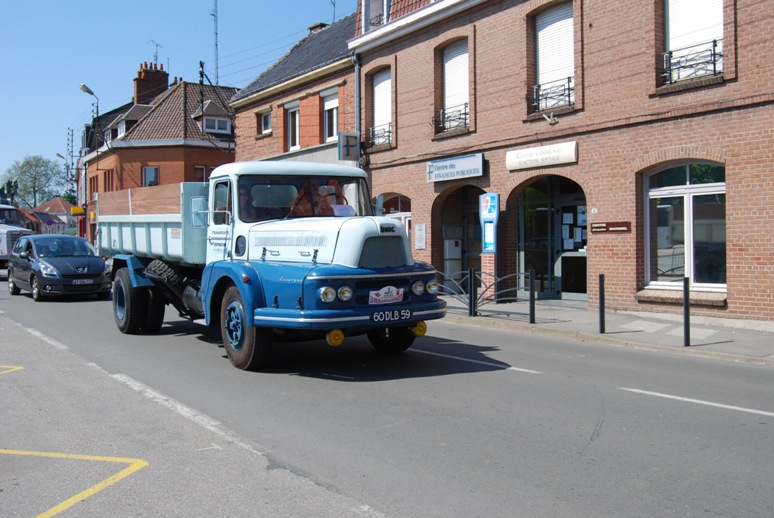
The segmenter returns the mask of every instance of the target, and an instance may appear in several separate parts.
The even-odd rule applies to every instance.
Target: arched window
[[[645,205],[646,267],[646,284],[652,287],[662,287],[681,286],[684,278],[688,277],[692,286],[710,289],[715,288],[724,289],[726,282],[726,230],[725,169],[722,165],[707,163],[689,163],[662,169],[645,177],[645,190],[648,201]]]

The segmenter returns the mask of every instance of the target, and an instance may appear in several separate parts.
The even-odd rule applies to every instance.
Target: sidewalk
[[[589,310],[585,301],[542,300],[535,303],[535,324],[529,322],[529,305],[527,301],[501,304],[489,303],[479,307],[477,317],[469,317],[466,302],[450,296],[443,296],[449,306],[445,322],[507,330],[544,336],[551,336],[623,347],[628,347],[774,366],[774,323],[770,322],[735,320],[690,316],[690,347],[685,347],[683,315],[615,311],[607,310],[604,316],[605,334],[600,334],[600,313],[596,310]]]

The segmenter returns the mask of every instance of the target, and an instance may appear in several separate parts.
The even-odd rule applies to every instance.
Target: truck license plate
[[[371,321],[378,323],[385,323],[412,319],[412,313],[410,309],[396,309],[394,310],[388,310],[373,312],[371,315]]]
[[[72,279],[72,284],[78,284],[76,285],[87,284],[91,284],[93,283],[93,279],[74,279],[73,281]]]

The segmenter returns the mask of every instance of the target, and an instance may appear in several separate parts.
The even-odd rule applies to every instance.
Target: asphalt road
[[[249,373],[232,368],[219,344],[219,333],[174,318],[155,336],[121,336],[113,322],[111,303],[88,299],[35,303],[26,294],[11,298],[2,281],[0,295],[0,439],[0,516],[32,516],[61,508],[63,516],[398,516],[402,517],[499,516],[774,516],[773,434],[774,418],[774,371],[767,367],[625,349],[434,322],[408,353],[396,356],[377,355],[364,338],[349,339],[336,350],[320,342],[282,345],[269,372]]]

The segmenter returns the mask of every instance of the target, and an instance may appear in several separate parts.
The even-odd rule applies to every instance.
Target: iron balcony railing
[[[456,129],[469,127],[469,106],[467,102],[456,106],[440,109],[436,121],[436,127],[438,132],[444,132]]]
[[[533,112],[537,112],[560,107],[569,106],[573,104],[574,100],[574,77],[568,77],[563,79],[536,85],[533,88],[533,97],[531,101],[531,105]]]
[[[392,137],[392,123],[388,123],[383,125],[373,127],[368,129],[367,139],[365,139],[366,143],[366,147],[371,147],[391,144]]]
[[[660,71],[664,84],[672,84],[679,81],[703,76],[720,74],[723,70],[723,39],[716,39],[711,41],[679,49],[671,50],[664,53],[663,58],[664,68]]]

